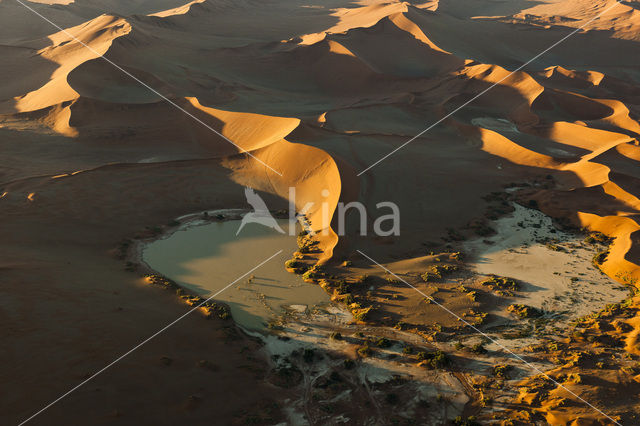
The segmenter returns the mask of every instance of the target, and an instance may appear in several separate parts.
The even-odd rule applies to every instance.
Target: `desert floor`
[[[636,0],[468,0],[394,1],[186,0],[0,0],[0,383],[0,423],[5,424],[293,424],[640,424],[640,167],[640,2]],[[326,291],[326,303],[293,304],[274,314],[260,332],[239,326],[222,302],[198,307],[205,293],[182,288],[175,277],[160,277],[144,260],[141,249],[194,220],[217,222],[237,217],[203,213],[248,209],[244,188],[253,187],[275,214],[287,216],[289,188],[296,188],[296,211],[313,202],[305,216],[319,235],[298,237],[298,251],[246,256],[247,270],[268,258],[293,277]],[[395,202],[401,213],[399,236],[377,236],[372,232],[381,202]],[[367,214],[364,237],[357,217],[349,214],[344,233],[339,232],[339,203],[363,202]],[[229,285],[227,273],[209,282]]]

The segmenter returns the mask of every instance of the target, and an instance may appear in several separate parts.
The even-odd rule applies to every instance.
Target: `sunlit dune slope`
[[[512,69],[612,3],[600,1],[581,11],[584,1],[541,4],[482,4],[465,9],[460,1],[422,4],[369,2],[347,8],[332,2],[325,5],[282,3],[265,9],[247,1],[202,0],[183,4],[164,2],[155,11],[149,3],[135,8],[113,3],[113,9],[138,15],[101,15],[67,30],[96,52],[92,52],[63,32],[1,48],[13,61],[2,70],[3,75],[23,74],[18,83],[0,89],[5,126],[37,125],[89,145],[109,143],[138,150],[153,159],[153,146],[188,155],[222,158],[249,151],[283,174],[282,178],[252,158],[248,165],[237,159],[226,163],[235,170],[237,180],[284,197],[286,185],[299,184],[302,198],[320,200],[312,193],[330,186],[332,210],[343,192],[365,187],[364,199],[398,197],[372,176],[344,181],[345,171],[362,169],[441,118],[449,117],[435,129],[405,148],[396,161],[404,161],[402,155],[424,158],[446,157],[460,149],[477,162],[478,174],[490,164],[506,165],[504,182],[535,173],[554,175],[559,193],[595,188],[633,210],[637,204],[636,174],[629,171],[637,160],[634,147],[640,130],[636,101],[640,96],[627,76],[634,76],[636,44],[629,35],[635,26],[637,10],[625,4],[534,64],[511,75]],[[93,3],[80,1],[64,7],[67,14],[88,15]],[[609,266],[621,261],[631,249],[629,243],[611,252]],[[413,167],[402,170],[409,182],[429,175],[429,171]],[[592,214],[577,204],[563,210],[569,216],[585,218]],[[620,241],[629,240],[633,226],[614,230]],[[606,22],[614,22],[613,38],[598,32]],[[611,74],[612,51],[625,59]],[[96,56],[103,54],[136,79],[132,78]],[[376,171],[383,175],[394,166],[389,162]],[[457,213],[461,221],[470,220],[471,211]],[[234,142],[225,141],[207,126]],[[449,142],[441,146],[429,138]]]

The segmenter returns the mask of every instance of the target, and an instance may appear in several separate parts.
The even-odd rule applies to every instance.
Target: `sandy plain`
[[[378,201],[394,201],[403,213],[399,238],[359,237],[355,220],[340,239],[318,208],[307,213],[316,230],[329,229],[305,263],[324,265],[315,280],[368,331],[354,331],[350,358],[364,365],[385,352],[373,347],[379,335],[420,349],[403,357],[443,376],[455,375],[463,390],[454,400],[467,401],[444,417],[484,423],[633,424],[638,422],[640,306],[634,288],[640,275],[638,174],[640,122],[640,2],[599,0],[381,2],[239,1],[31,1],[1,0],[0,5],[0,232],[1,322],[0,378],[5,389],[0,407],[1,423],[18,424],[190,309],[184,298],[147,284],[136,264],[126,264],[131,241],[158,237],[179,217],[206,210],[247,208],[242,187],[253,186],[274,210],[286,209],[288,187],[296,187],[299,203],[327,201],[332,213],[339,201],[359,200],[369,208],[371,227]],[[324,402],[306,410],[306,421],[286,403],[299,397],[298,383],[273,380],[277,365],[260,351],[265,342],[240,330],[231,320],[197,314],[186,318],[31,421],[43,424],[170,424],[323,423]],[[632,294],[545,337],[536,318],[514,318],[516,331],[502,330],[511,340],[537,338],[518,347],[555,382],[525,369],[497,346],[484,353],[474,346],[482,337],[359,254],[359,249],[461,316],[483,327],[483,313],[505,309],[516,300],[482,284],[487,277],[464,258],[464,242],[491,230],[500,218],[509,217],[512,202],[553,218],[553,226],[581,241],[589,237],[605,242],[594,266]],[[350,410],[347,403],[336,415],[357,424],[426,419],[443,397],[431,394],[425,406],[390,417],[387,410]],[[354,398],[387,408],[398,402],[386,388]],[[458,270],[436,283],[422,281],[421,274],[448,263]],[[577,28],[574,35],[515,74],[510,72]],[[371,169],[372,164],[445,116],[442,122]],[[506,378],[497,367],[508,362],[517,372]],[[451,364],[431,363],[439,350],[446,354]],[[496,83],[492,89],[458,111],[462,105]],[[45,22],[35,11],[65,30]],[[575,395],[602,409],[594,410]],[[366,286],[356,287],[366,273]]]

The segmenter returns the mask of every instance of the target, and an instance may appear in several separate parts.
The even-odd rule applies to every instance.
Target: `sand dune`
[[[196,4],[202,3],[206,0],[194,0],[194,1],[177,7],[172,9],[169,9],[154,13],[149,14],[149,16],[156,16],[162,18],[175,15],[180,15],[188,13],[193,5]]]
[[[520,166],[572,172],[577,179],[569,187],[608,185],[610,195],[628,199],[628,191],[616,190],[608,184],[612,166],[598,164],[598,156],[633,141],[640,128],[624,101],[587,93],[607,79],[605,71],[576,71],[557,65],[535,74],[522,71],[512,75],[502,65],[472,62],[461,49],[438,45],[441,35],[436,17],[463,16],[453,5],[416,7],[402,3],[377,4],[328,11],[337,23],[320,32],[291,34],[285,38],[277,31],[259,34],[256,26],[249,25],[242,46],[213,45],[200,59],[191,57],[184,67],[148,67],[143,57],[165,39],[166,55],[178,58],[185,41],[173,36],[187,32],[187,21],[199,29],[198,21],[211,20],[213,15],[235,16],[250,5],[205,1],[197,1],[130,18],[104,15],[67,30],[100,54],[106,54],[119,65],[234,141],[245,151],[259,150],[262,156],[281,144],[282,140],[310,116],[322,116],[325,128],[342,133],[409,136],[420,129],[424,123],[409,124],[419,116],[435,119],[491,85],[499,84],[467,109],[466,117],[476,108],[513,122],[515,132],[506,127],[499,132],[485,120],[458,117],[479,124],[483,151]],[[34,47],[6,48],[15,61],[14,70],[38,60],[49,65],[49,69],[36,67],[30,75],[3,95],[7,123],[34,119],[61,134],[85,139],[116,137],[146,146],[161,135],[196,152],[222,157],[239,151],[198,123],[190,123],[156,95],[113,68],[65,34],[58,31],[32,55]],[[268,89],[280,93],[275,97],[284,100],[291,92],[311,94],[319,90],[320,101],[303,107],[304,113],[296,118],[296,107],[267,108],[266,116],[256,109],[247,113],[230,111],[256,102],[253,91]],[[198,87],[213,84],[215,96],[201,99],[189,95]],[[603,1],[576,18],[582,21],[607,6]],[[435,101],[438,91],[430,90],[438,84],[450,94],[444,101]],[[566,1],[554,16],[570,13],[578,6]],[[147,117],[165,117],[166,128],[156,128]],[[545,5],[521,13],[547,17]],[[343,100],[341,106],[321,100],[324,94]],[[274,159],[292,176],[299,175],[280,160]],[[372,116],[383,118],[379,127],[368,124]],[[217,64],[206,72],[201,66],[212,59]],[[398,115],[406,124],[400,127],[392,122]],[[228,109],[203,106],[228,103]],[[252,70],[257,53],[260,66]],[[493,11],[509,15],[509,9]],[[188,76],[186,83],[177,76]],[[342,157],[341,149],[332,153]],[[270,189],[281,196],[282,190]]]
[[[612,31],[614,37],[623,39],[638,40],[638,30],[640,26],[640,13],[637,2],[617,2],[613,0],[602,0],[591,2],[587,5],[582,1],[576,0],[569,1],[553,1],[534,6],[515,15],[514,18],[529,22],[535,22],[553,24],[557,23],[576,28],[587,24],[586,30],[597,30]],[[598,14],[602,14],[602,19],[586,24]]]
[[[338,23],[332,27],[322,32],[313,34],[306,34],[301,37],[300,44],[314,44],[325,38],[325,36],[332,34],[344,33],[355,28],[368,28],[373,26],[383,19],[391,15],[407,11],[407,4],[400,2],[395,3],[379,4],[372,4],[357,8],[339,8],[332,11],[332,16],[338,17]]]
[[[130,32],[130,27],[126,21],[120,18],[105,15],[85,24],[65,30],[69,35],[63,32],[50,35],[51,45],[39,51],[38,56],[59,65],[50,77],[49,81],[41,87],[15,99],[15,109],[20,112],[32,111],[75,99],[78,95],[67,82],[69,72],[88,60],[93,59],[105,53],[114,39]],[[83,44],[90,46],[91,50],[86,48]]]
[[[321,248],[306,260],[325,264],[338,279],[353,280],[356,272],[375,273],[354,250],[360,249],[412,279],[436,262],[437,253],[459,249],[456,233],[471,233],[472,225],[506,213],[489,200],[509,188],[515,201],[533,206],[562,223],[606,234],[614,240],[599,268],[613,279],[629,285],[640,279],[640,44],[640,9],[636,0],[616,4],[614,0],[473,1],[463,0],[405,2],[359,1],[346,4],[342,1],[167,0],[157,1],[38,0],[28,3],[67,30],[60,32],[15,2],[0,0],[0,76],[7,84],[0,86],[0,204],[4,212],[2,252],[31,270],[10,270],[11,287],[26,306],[35,303],[34,288],[51,279],[70,314],[68,323],[81,324],[88,319],[74,314],[86,297],[97,302],[101,318],[90,318],[102,330],[111,319],[107,280],[115,276],[124,295],[134,279],[123,277],[121,261],[103,258],[126,237],[146,235],[177,217],[209,209],[247,208],[241,187],[252,186],[279,208],[285,208],[290,187],[296,187],[296,208],[314,204],[307,213]],[[422,296],[406,289],[399,291],[382,273],[357,298],[371,292],[379,311],[376,321],[391,327],[404,320],[431,321]],[[366,227],[371,229],[380,201],[393,201],[402,209],[401,234],[398,238],[361,236],[354,220],[343,237],[336,232],[338,202],[360,200],[367,209]],[[147,303],[136,289],[132,310],[159,316],[179,308],[156,295]],[[61,329],[48,334],[49,317],[65,310],[55,308],[42,315],[24,314],[42,334],[74,346]],[[518,72],[511,72],[553,43],[613,5],[605,15]],[[533,409],[549,421],[565,422],[583,412],[570,405],[566,415],[546,402]],[[633,331],[623,332],[628,352],[636,354],[640,325],[630,317]],[[460,296],[453,305],[461,311],[479,307]],[[402,298],[382,300],[379,289],[402,292]],[[42,373],[33,360],[23,360],[22,371]],[[401,149],[358,177],[359,173],[402,145]],[[100,58],[102,54],[152,90]],[[360,262],[355,270],[337,266],[345,260]],[[10,420],[25,415],[25,405],[11,412]],[[75,267],[83,270],[82,284],[75,281]],[[175,408],[177,419],[194,409]],[[127,320],[117,319],[119,328],[127,331]],[[15,331],[21,322],[8,313]],[[31,349],[16,332],[15,341]],[[55,387],[59,378],[53,376],[47,385]],[[226,412],[224,422],[239,418]]]

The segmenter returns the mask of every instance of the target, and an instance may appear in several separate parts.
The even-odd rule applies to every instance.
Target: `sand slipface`
[[[151,272],[131,252],[137,244],[170,235],[196,212],[248,209],[244,187],[254,188],[272,211],[287,214],[289,191],[296,189],[295,211],[311,204],[306,216],[317,236],[300,238],[289,269],[332,302],[316,311],[308,300],[292,302],[268,337],[250,336],[220,315],[194,315],[41,415],[43,423],[72,424],[89,417],[99,424],[176,423],[273,424],[399,423],[414,418],[424,423],[512,421],[526,423],[638,423],[640,309],[636,291],[639,269],[640,157],[640,14],[637,1],[617,3],[613,0],[358,2],[183,0],[141,1],[35,0],[24,3],[65,30],[60,31],[14,0],[0,1],[0,184],[3,345],[0,373],[11,392],[0,404],[0,417],[10,424],[21,421],[186,311],[197,299],[180,287],[151,285],[141,275]],[[371,232],[380,202],[393,201],[401,211],[400,236],[361,235],[358,217],[349,216],[344,235],[338,235],[338,205],[359,200],[367,212],[365,227]],[[517,279],[519,288],[499,288],[481,283],[491,274]],[[371,165],[440,119],[445,120],[369,170]],[[514,70],[577,28],[581,30],[519,71]],[[553,378],[551,382],[507,352],[509,347]],[[595,411],[574,395],[581,395],[604,412]],[[484,337],[463,324],[463,320],[488,333]],[[386,273],[358,250],[398,275]]]

